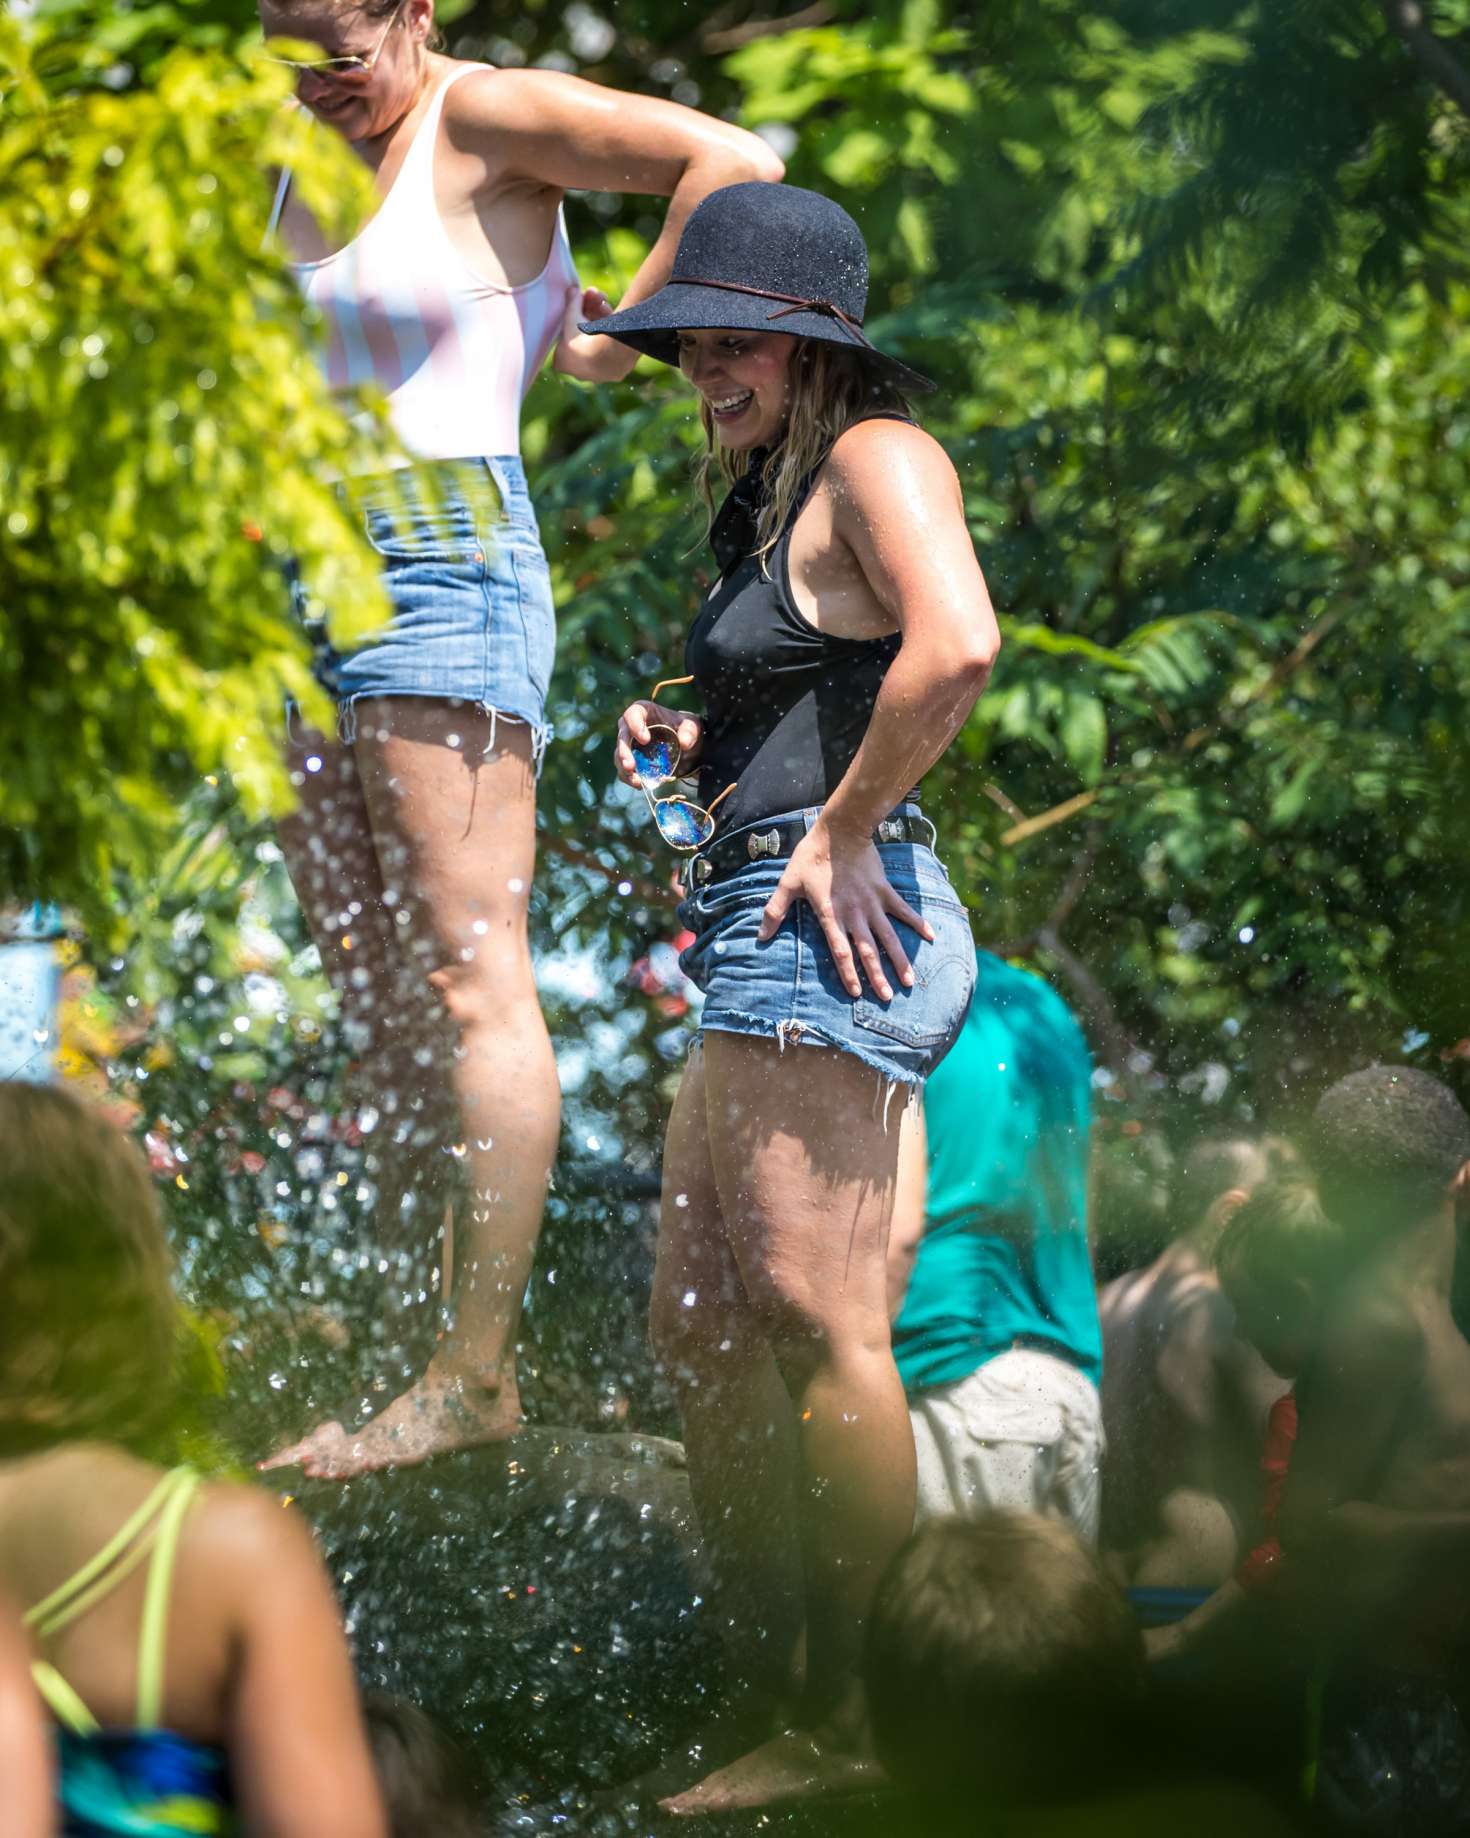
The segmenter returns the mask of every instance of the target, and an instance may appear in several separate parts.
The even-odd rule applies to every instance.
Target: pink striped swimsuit
[[[322,312],[329,333],[324,364],[335,388],[375,383],[387,397],[395,429],[408,451],[423,460],[443,460],[519,454],[521,404],[559,332],[568,288],[578,281],[560,209],[546,264],[535,279],[514,288],[478,276],[449,238],[434,196],[433,161],[445,94],[458,79],[486,66],[472,65],[454,69],[439,86],[387,196],[359,235],[343,249],[318,261],[292,263],[306,298]],[[273,231],[284,205],[290,174],[282,173],[271,218]]]

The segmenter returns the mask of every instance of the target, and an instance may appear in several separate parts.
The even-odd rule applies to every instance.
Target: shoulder
[[[1179,1274],[1158,1293],[1161,1332],[1171,1340],[1188,1343],[1222,1357],[1227,1355],[1236,1337],[1234,1312],[1213,1270],[1197,1268]]]
[[[257,1578],[267,1565],[278,1579],[282,1571],[317,1570],[320,1562],[313,1533],[305,1519],[280,1496],[249,1483],[207,1482],[200,1490],[188,1538],[192,1551],[223,1574]]]
[[[448,59],[457,73],[444,99],[444,118],[447,128],[515,133],[555,126],[570,110],[611,107],[619,100],[619,93],[567,73],[538,69],[509,69]]]
[[[826,463],[827,478],[838,486],[859,490],[893,477],[895,473],[937,481],[957,481],[956,470],[940,443],[915,423],[875,416],[849,426],[837,437]]]
[[[1085,1036],[1074,1012],[1061,994],[1042,975],[1011,963],[990,952],[982,950],[977,953],[978,985],[994,998],[1004,1011],[1012,1010],[1016,1026],[1029,1029],[1041,1028],[1060,1045],[1087,1058],[1088,1052]]]
[[[1402,1383],[1416,1376],[1426,1356],[1424,1324],[1405,1296],[1381,1285],[1349,1281],[1327,1309],[1321,1340],[1321,1359],[1316,1363],[1318,1370],[1349,1372],[1365,1384]]]
[[[837,529],[850,540],[878,540],[891,532],[911,537],[917,529],[935,517],[962,512],[959,477],[940,443],[914,423],[874,418],[850,426],[838,437],[823,468],[820,484],[832,506]],[[902,507],[902,516],[894,516],[895,507]]]

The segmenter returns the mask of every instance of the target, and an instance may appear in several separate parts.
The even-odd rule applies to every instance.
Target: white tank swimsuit
[[[304,296],[323,314],[328,336],[324,359],[328,380],[338,390],[372,382],[386,394],[394,428],[407,450],[422,460],[445,460],[519,454],[521,405],[560,330],[567,290],[578,281],[560,208],[545,266],[533,280],[512,288],[478,275],[452,242],[439,214],[434,191],[434,155],[445,96],[454,83],[487,65],[457,67],[439,84],[391,188],[364,229],[343,249],[318,261],[292,263]],[[271,231],[278,225],[291,179],[282,172],[270,221]]]

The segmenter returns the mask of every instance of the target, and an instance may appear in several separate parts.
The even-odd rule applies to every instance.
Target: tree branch
[[[1418,0],[1379,0],[1387,27],[1401,42],[1426,76],[1466,114],[1470,116],[1470,71],[1457,57],[1447,41],[1436,35],[1425,22],[1424,9]]]
[[[816,0],[795,13],[777,18],[752,20],[727,29],[706,29],[700,36],[700,50],[712,55],[722,55],[756,40],[825,24],[834,16],[834,7],[829,0]]]
[[[1093,804],[1099,793],[1093,790],[1072,797],[1046,811],[1018,823],[1004,833],[999,840],[1002,847],[1009,847],[1066,819]]]

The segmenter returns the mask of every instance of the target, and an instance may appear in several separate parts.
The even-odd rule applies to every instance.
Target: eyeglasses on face
[[[270,57],[268,61],[292,70],[299,76],[307,74],[332,78],[365,78],[371,75],[381,57],[390,33],[402,14],[405,0],[398,1],[371,51],[359,54],[347,54],[305,59]]]

